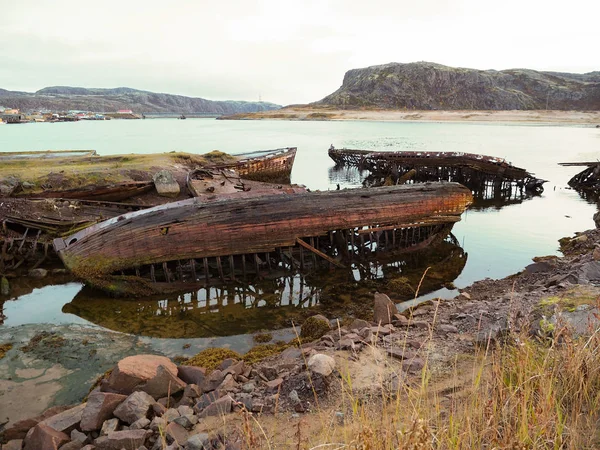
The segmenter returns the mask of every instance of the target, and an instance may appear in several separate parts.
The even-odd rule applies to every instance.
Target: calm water
[[[358,185],[361,180],[333,170],[333,163],[326,154],[330,143],[338,147],[391,150],[458,151],[500,156],[548,181],[543,195],[513,205],[468,210],[452,232],[468,257],[463,270],[454,280],[456,287],[464,287],[482,278],[501,278],[524,268],[534,256],[558,253],[558,238],[593,227],[592,216],[597,207],[579,197],[576,192],[565,188],[568,180],[579,168],[557,166],[561,161],[592,160],[600,158],[600,130],[588,127],[496,124],[353,122],[223,121],[208,119],[172,120],[174,119],[12,125],[0,127],[0,151],[75,149],[95,149],[100,155],[178,151],[204,153],[216,149],[234,154],[255,150],[294,146],[299,148],[292,176],[292,182],[304,184],[312,190],[335,189],[336,182],[346,186]],[[221,320],[237,318],[248,305],[263,301],[257,310],[247,315],[247,329],[257,328],[263,320],[265,329],[278,324],[277,311],[268,310],[269,298],[278,297],[277,308],[283,303],[297,307],[319,301],[319,293],[336,282],[327,279],[307,284],[307,289],[315,288],[317,293],[302,297],[299,293],[305,283],[291,278],[287,287],[266,288],[251,295],[253,301],[243,300],[242,294],[229,292],[230,300],[223,305],[223,291],[210,291],[172,300],[182,312],[181,304],[202,301],[208,312],[222,314]],[[76,297],[82,295],[78,282],[65,285],[38,288],[4,305],[5,326],[39,322],[86,323],[84,307]],[[146,314],[152,317],[160,315],[161,303],[130,302],[124,309],[101,321],[104,326],[139,333],[131,324],[118,327],[116,315]],[[189,335],[205,335],[207,321],[199,315],[193,319]],[[450,296],[453,292],[432,285],[430,296]],[[177,315],[163,300],[162,310]],[[242,312],[234,314],[230,308],[237,303]]]

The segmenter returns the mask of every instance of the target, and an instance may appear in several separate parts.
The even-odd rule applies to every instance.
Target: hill
[[[600,110],[600,71],[578,74],[554,72],[543,72],[526,69],[497,70],[480,70],[450,67],[430,62],[392,63],[350,70],[345,74],[342,85],[338,90],[312,105],[324,105],[345,108],[365,107],[370,108],[432,110],[538,110],[542,109],[565,110]]]
[[[198,98],[145,91],[124,87],[109,89],[55,86],[44,88],[34,93],[11,91],[0,89],[0,105],[10,108],[17,108],[23,111],[35,111],[42,110],[59,111],[78,110],[98,112],[113,112],[122,109],[130,109],[135,113],[169,113],[182,114],[204,113],[216,115],[263,111],[277,109],[281,106],[266,102],[226,101],[214,101]]]

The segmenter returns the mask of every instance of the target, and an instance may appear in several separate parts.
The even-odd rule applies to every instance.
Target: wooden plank
[[[317,249],[311,246],[311,245],[299,238],[297,238],[296,241],[298,244],[314,253],[334,265],[341,268],[345,268],[345,266]]]

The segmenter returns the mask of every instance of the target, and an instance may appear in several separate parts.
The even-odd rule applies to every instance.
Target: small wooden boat
[[[211,168],[220,169],[235,169],[242,178],[252,180],[265,182],[289,184],[291,179],[291,173],[297,150],[295,146],[273,150],[258,151],[234,155],[239,159],[232,163],[219,164],[211,166]]]
[[[31,193],[13,193],[13,197],[30,198],[63,198],[102,201],[117,202],[139,195],[149,192],[154,188],[154,181],[130,181],[103,185],[88,185],[80,188],[56,190],[48,189],[41,192]]]
[[[55,239],[53,245],[66,267],[78,276],[91,282],[129,270],[138,275],[142,266],[150,267],[150,279],[156,281],[155,264],[161,265],[166,283],[176,281],[183,282],[183,264],[197,280],[196,267],[208,272],[209,258],[213,258],[223,278],[222,258],[228,258],[231,272],[235,270],[234,255],[250,255],[257,266],[263,263],[271,265],[271,252],[282,252],[298,246],[336,265],[340,264],[336,258],[348,258],[350,253],[366,252],[365,238],[369,241],[371,250],[403,243],[407,247],[422,248],[435,240],[440,235],[447,234],[472,200],[471,191],[456,183],[429,183],[425,184],[335,191],[298,193],[291,195],[267,195],[246,199],[229,198],[207,203],[198,198],[176,202],[125,214],[89,227],[68,237]],[[246,259],[241,259],[244,271]]]

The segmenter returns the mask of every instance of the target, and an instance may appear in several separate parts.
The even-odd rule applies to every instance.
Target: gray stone
[[[387,295],[378,293],[374,293],[374,321],[379,324],[383,325],[390,324],[394,315],[398,313],[398,310],[396,306],[390,299]]]
[[[203,394],[198,400],[198,401],[194,407],[194,411],[197,413],[201,411],[208,406],[220,398],[220,391],[214,391],[209,393]]]
[[[205,392],[209,392],[217,389],[219,385],[223,382],[225,378],[225,374],[216,368],[206,379],[203,387]]]
[[[174,408],[169,408],[163,415],[162,417],[168,422],[172,422],[175,418],[180,417],[180,414],[178,410]]]
[[[185,446],[186,450],[205,450],[209,447],[210,443],[209,439],[209,435],[205,433],[199,433],[188,437],[187,442]]]
[[[393,358],[402,360],[405,359],[409,359],[414,358],[415,354],[405,349],[393,347],[391,348],[386,348],[386,353]]]
[[[226,414],[230,413],[232,408],[233,400],[228,394],[207,406],[200,414],[200,418],[204,418],[210,416],[217,416]]]
[[[109,419],[104,422],[101,428],[100,435],[103,436],[103,435],[107,435],[118,430],[120,424],[119,419],[115,418],[111,418],[113,419]]]
[[[167,170],[162,170],[153,175],[153,180],[157,191],[160,196],[174,198],[178,196],[180,192],[180,186],[174,178],[171,172]]]
[[[448,324],[441,324],[436,328],[440,331],[446,333],[458,333],[458,328],[455,326]]]
[[[144,444],[146,440],[151,434],[152,432],[148,430],[125,430],[121,431],[114,431],[105,436],[101,436],[94,441],[94,444],[98,450],[120,450],[124,448],[127,449],[136,449]]]
[[[309,358],[307,363],[308,369],[315,373],[319,374],[325,377],[330,376],[336,366],[335,361],[333,358],[327,355],[318,353],[314,355]]]
[[[143,417],[131,424],[129,428],[132,430],[141,429],[146,428],[151,422],[148,418],[144,417]]]
[[[194,413],[192,408],[188,406],[179,406],[177,409],[177,410],[181,416],[190,415]]]
[[[242,391],[245,393],[252,393],[255,389],[255,385],[253,382],[249,382],[242,385]]]
[[[279,389],[284,380],[281,378],[277,378],[277,379],[269,381],[265,383],[267,392],[277,392]]]
[[[2,450],[21,450],[23,444],[23,440],[21,439],[14,439],[16,440],[11,440],[1,446]]]
[[[110,393],[105,393],[96,391],[90,394],[85,408],[82,413],[81,422],[80,427],[82,431],[90,431],[100,429],[105,421],[112,417],[115,408],[127,398],[125,395]]]
[[[348,328],[351,330],[357,331],[357,332],[363,329],[364,328],[369,328],[371,327],[371,323],[365,320],[359,319],[355,319],[350,325]]]
[[[203,367],[185,366],[179,366],[177,376],[182,380],[188,384],[194,384],[200,387],[204,385],[204,383],[206,376],[206,371]]]
[[[192,414],[187,414],[189,415],[183,415],[174,419],[173,422],[178,424],[182,426],[187,430],[191,429],[194,425],[198,423],[198,417]]]
[[[76,441],[72,441],[65,444],[60,447],[60,450],[81,450],[84,445],[82,442]]]
[[[29,271],[28,275],[33,278],[43,278],[47,276],[48,272],[46,269],[41,268],[37,268]]]
[[[72,441],[76,441],[80,442],[84,445],[88,443],[89,442],[89,438],[86,434],[81,432],[77,430],[72,430],[70,436]]]
[[[154,417],[151,422],[149,426],[149,428],[153,431],[158,431],[159,429],[163,430],[165,429],[168,422],[167,421],[164,417]]]
[[[39,423],[49,426],[55,430],[66,433],[70,433],[82,419],[82,413],[86,406],[86,402],[75,407],[62,412],[46,419]]]
[[[142,418],[147,416],[152,406],[155,402],[154,398],[145,392],[141,391],[133,393],[114,410],[114,416],[120,419],[129,425]]]
[[[411,357],[413,358],[409,358],[405,359],[402,363],[402,366],[403,370],[404,370],[411,373],[416,373],[422,370],[425,365],[425,361],[423,359],[416,357]]]
[[[239,385],[235,380],[232,374],[228,373],[223,381],[218,387],[219,390],[229,392],[239,389]]]
[[[179,445],[184,445],[188,439],[189,433],[184,427],[179,424],[175,422],[170,422],[167,426],[165,430],[166,435],[169,437]]]
[[[301,401],[296,390],[291,390],[288,395],[288,397],[293,404],[296,404],[301,402]]]
[[[155,400],[169,395],[175,395],[185,389],[186,383],[182,380],[172,373],[171,369],[159,364],[156,370],[156,375],[146,382],[136,388],[150,394]]]

